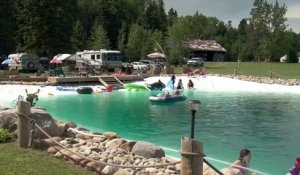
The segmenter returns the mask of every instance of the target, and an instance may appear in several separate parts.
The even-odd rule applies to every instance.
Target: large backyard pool
[[[150,92],[137,92],[117,91],[110,93],[102,93],[90,95],[81,95],[55,96],[43,97],[38,101],[37,106],[43,106],[56,119],[67,121],[73,121],[79,125],[98,132],[112,131],[118,133],[121,137],[132,140],[139,140],[148,141],[169,149],[165,149],[167,154],[179,158],[180,156],[177,152],[171,150],[179,150],[181,136],[190,136],[191,113],[188,107],[188,99],[197,99],[201,101],[200,109],[196,114],[195,137],[198,140],[204,142],[204,151],[208,158],[220,160],[227,162],[232,162],[238,158],[238,153],[241,148],[249,148],[252,152],[252,158],[250,168],[258,170],[268,174],[277,175],[285,174],[293,164],[296,157],[300,156],[300,138],[299,134],[300,126],[300,94],[286,93],[248,92],[211,92],[195,90],[187,90],[182,93],[188,97],[186,101],[162,104],[151,103],[148,99]],[[228,166],[215,161],[209,161],[219,168]]]

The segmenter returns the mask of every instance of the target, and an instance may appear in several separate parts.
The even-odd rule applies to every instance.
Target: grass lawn
[[[96,173],[85,171],[84,169],[68,163],[64,160],[58,159],[48,154],[44,151],[37,150],[29,148],[27,149],[21,148],[17,146],[16,142],[12,142],[8,143],[0,143],[0,174],[9,175],[91,175]]]
[[[270,70],[272,70],[272,77],[275,78],[294,79],[300,79],[300,63],[276,63],[256,62],[205,62],[204,65],[208,74],[234,74],[234,71],[237,67],[240,75],[256,76],[261,77],[269,77],[270,75]],[[177,73],[179,73],[182,68],[176,66],[175,71]]]

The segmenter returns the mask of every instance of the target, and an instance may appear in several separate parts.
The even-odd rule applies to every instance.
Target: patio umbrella
[[[17,63],[15,60],[11,59],[7,59],[3,61],[2,64],[8,64]]]
[[[53,59],[49,62],[52,64],[62,64],[62,61],[57,59]]]
[[[146,55],[150,58],[166,58],[165,54],[157,52],[156,52]]]
[[[52,60],[51,59],[50,63],[55,64],[60,64],[65,60],[71,56],[70,54],[59,54],[55,56],[54,56]]]

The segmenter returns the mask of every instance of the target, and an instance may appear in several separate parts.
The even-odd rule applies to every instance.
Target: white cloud
[[[291,18],[300,18],[300,3],[299,5],[295,5],[291,6],[288,7],[288,10],[286,14],[286,17]]]

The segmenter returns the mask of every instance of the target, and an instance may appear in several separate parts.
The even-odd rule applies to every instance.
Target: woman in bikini
[[[230,165],[229,168],[228,168],[221,170],[224,174],[237,175],[244,175],[248,174],[255,175],[255,173],[249,173],[249,172],[246,168],[250,167],[249,166],[250,161],[251,157],[251,153],[250,150],[246,149],[241,149],[240,154],[238,160],[237,160]]]
[[[248,171],[242,167],[248,167],[250,162],[251,154],[250,150],[246,149],[242,149],[240,152],[239,159],[237,160],[230,166],[237,175],[242,175],[246,173]]]

